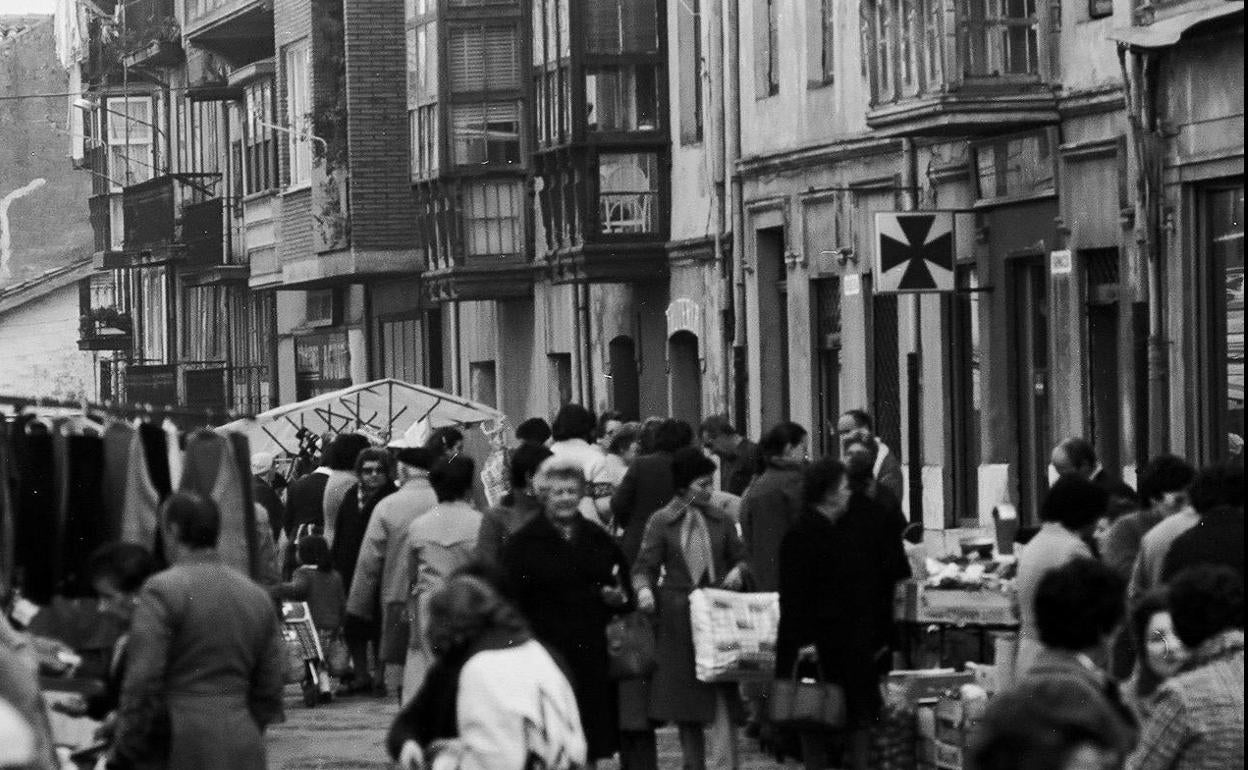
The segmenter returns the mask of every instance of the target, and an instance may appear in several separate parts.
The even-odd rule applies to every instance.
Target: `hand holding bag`
[[[826,729],[843,727],[846,722],[846,705],[844,691],[840,685],[827,682],[821,667],[818,663],[819,681],[801,680],[798,675],[799,658],[795,661],[790,679],[777,679],[773,681],[768,705],[771,722],[801,729]]]
[[[643,612],[635,611],[614,617],[606,626],[606,634],[609,659],[609,673],[612,679],[620,680],[646,678],[657,668],[655,632],[650,618]]]

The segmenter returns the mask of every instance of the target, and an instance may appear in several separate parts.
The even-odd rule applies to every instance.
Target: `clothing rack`
[[[25,396],[0,395],[0,405],[12,406],[19,409],[26,407],[76,409],[86,412],[93,411],[127,418],[164,416],[192,420],[204,419],[206,425],[221,424],[235,420],[249,418],[253,416],[234,410],[224,410],[212,408],[193,408],[164,405],[112,402],[97,403],[84,400],[72,400]]]

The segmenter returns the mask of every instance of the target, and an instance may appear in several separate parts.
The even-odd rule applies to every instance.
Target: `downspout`
[[[578,341],[581,352],[581,373],[582,405],[595,412],[593,386],[594,378],[592,365],[593,357],[593,336],[591,332],[591,316],[589,304],[589,285],[583,282],[576,282],[575,287],[575,296],[578,333]]]
[[[732,266],[730,253],[725,252],[724,243],[729,218],[725,185],[726,143],[726,118],[724,84],[724,51],[722,6],[713,2],[707,30],[710,40],[708,61],[711,63],[707,73],[711,86],[705,89],[710,101],[709,115],[715,123],[709,143],[715,211],[714,232],[714,258],[718,271],[718,306],[720,310],[720,367],[719,412],[729,415],[731,408],[731,360],[732,331],[730,322],[733,304]]]
[[[907,355],[907,387],[909,424],[907,434],[908,443],[906,455],[908,465],[909,521],[923,524],[923,503],[922,384],[923,363],[921,306],[922,294],[912,292],[912,350]],[[902,138],[902,208],[906,211],[916,211],[919,202],[916,146],[913,138]]]
[[[726,204],[731,223],[732,250],[730,256],[732,263],[732,282],[729,288],[729,307],[725,309],[725,316],[731,315],[733,322],[732,329],[726,330],[725,337],[732,342],[733,364],[728,368],[735,372],[736,351],[746,345],[745,269],[744,222],[742,207],[742,184],[736,165],[741,155],[740,111],[739,10],[737,0],[724,0],[725,11],[723,23],[724,58],[723,77],[724,86],[725,176],[730,181]],[[729,391],[737,396],[734,401],[740,400],[734,375]],[[735,416],[741,422],[746,417],[745,413]]]

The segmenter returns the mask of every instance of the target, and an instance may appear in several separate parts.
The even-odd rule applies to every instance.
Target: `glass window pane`
[[[1216,316],[1212,326],[1218,336],[1226,339],[1212,339],[1210,349],[1214,356],[1223,360],[1214,359],[1214,397],[1226,405],[1220,425],[1214,425],[1215,451],[1242,460],[1244,428],[1244,191],[1241,187],[1212,192],[1208,199],[1210,266],[1213,277],[1214,303]]]
[[[599,206],[600,232],[612,234],[655,232],[658,190],[658,162],[655,153],[603,153],[599,158]]]

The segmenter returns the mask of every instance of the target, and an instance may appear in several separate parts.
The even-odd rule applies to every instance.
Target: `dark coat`
[[[633,568],[633,582],[636,589],[646,587],[655,592],[658,613],[657,654],[658,666],[651,680],[649,714],[656,721],[698,722],[709,723],[715,719],[717,686],[696,680],[690,611],[689,594],[698,586],[693,584],[681,544],[681,531],[688,510],[683,503],[674,500],[651,517],[645,531],[642,547]],[[723,580],[730,571],[745,561],[745,550],[733,524],[726,513],[709,506],[703,509],[710,541],[716,580]],[[735,706],[736,699],[730,698],[730,706]]]
[[[540,506],[534,497],[525,491],[520,491],[507,496],[503,504],[484,512],[477,541],[477,558],[486,564],[497,565],[500,561],[502,552],[512,536],[542,513]]]
[[[751,575],[755,590],[769,592],[778,590],[779,580],[778,559],[781,540],[802,512],[803,480],[799,467],[785,467],[772,464],[751,484],[741,502],[741,534],[744,541]]]
[[[536,638],[559,655],[570,672],[591,760],[610,757],[618,748],[616,683],[609,677],[609,662],[605,632],[611,617],[627,608],[611,609],[602,598],[601,588],[619,585],[628,590],[628,569],[621,550],[612,537],[600,527],[578,517],[571,540],[566,540],[545,515],[539,515],[513,535],[504,549],[502,558],[508,592],[529,622]]]
[[[286,511],[279,495],[272,485],[259,476],[253,476],[252,480],[253,500],[264,508],[267,513],[275,543],[279,540],[286,517]]]
[[[881,461],[876,479],[879,484],[891,491],[899,502],[903,497],[904,491],[904,479],[900,461],[895,453],[890,450]]]
[[[665,452],[658,452],[638,458],[629,469],[609,502],[616,525],[623,529],[621,544],[624,553],[630,564],[636,560],[648,519],[656,511],[668,503],[676,493],[672,473],[672,454]]]
[[[293,538],[299,526],[305,524],[324,525],[323,498],[328,478],[327,474],[314,472],[293,481],[288,487],[287,494],[285,529],[288,538]]]
[[[720,487],[722,491],[738,496],[742,496],[752,481],[760,471],[761,458],[757,444],[743,437],[731,455],[720,455]]]
[[[1242,507],[1219,507],[1202,514],[1198,524],[1177,537],[1170,548],[1163,563],[1162,580],[1167,582],[1185,568],[1205,564],[1230,566],[1243,576],[1245,564],[1245,539],[1244,510]]]
[[[879,687],[880,653],[887,649],[889,628],[882,620],[880,608],[892,599],[897,582],[909,571],[900,537],[893,537],[880,509],[863,495],[855,492],[846,511],[835,524],[820,512],[805,511],[784,538],[780,550],[780,591],[781,613],[777,644],[777,677],[790,677],[800,648],[813,644],[817,648],[822,675],[844,687],[851,721],[860,722],[873,718],[881,706]]]
[[[370,500],[360,505],[358,484],[347,492],[337,513],[337,520],[334,538],[331,548],[331,558],[334,568],[341,576],[345,589],[349,592],[361,546],[374,509],[379,502],[398,489],[392,484],[387,484]]]

